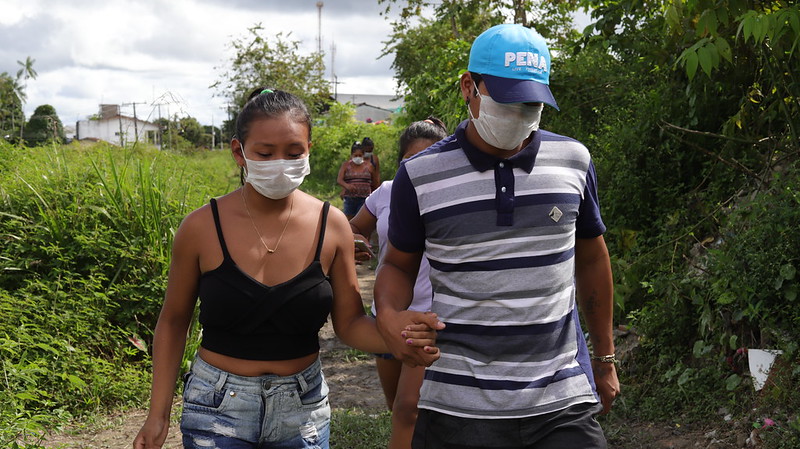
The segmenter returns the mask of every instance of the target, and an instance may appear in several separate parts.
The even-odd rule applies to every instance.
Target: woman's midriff
[[[318,352],[296,359],[272,361],[246,360],[223,355],[200,347],[198,354],[204,361],[215,367],[233,374],[241,376],[253,377],[268,374],[272,374],[280,376],[289,376],[298,373],[311,365],[319,356]]]

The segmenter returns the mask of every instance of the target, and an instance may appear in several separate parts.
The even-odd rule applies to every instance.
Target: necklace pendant
[[[271,254],[275,252],[276,251],[272,249],[268,249],[268,253]]]

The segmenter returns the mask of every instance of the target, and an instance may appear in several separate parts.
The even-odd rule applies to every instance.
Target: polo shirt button
[[[501,188],[501,192],[505,193],[506,191],[506,187],[504,186],[502,187]]]
[[[505,164],[504,166],[504,162],[500,162],[499,165],[500,168],[504,168]]]

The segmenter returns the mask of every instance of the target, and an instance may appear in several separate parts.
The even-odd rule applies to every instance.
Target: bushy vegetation
[[[700,424],[721,422],[720,410],[728,410],[736,421],[748,424],[774,418],[778,425],[762,431],[769,447],[788,447],[800,443],[798,406],[800,315],[797,296],[800,246],[795,229],[800,215],[798,165],[798,98],[800,87],[787,67],[800,61],[800,54],[789,49],[800,41],[799,27],[790,32],[789,22],[800,20],[800,10],[783,2],[682,2],[680,10],[661,11],[636,2],[609,2],[592,0],[596,24],[574,50],[556,61],[551,83],[562,110],[543,116],[543,127],[580,139],[590,148],[598,169],[601,200],[615,275],[616,323],[625,325],[641,338],[637,349],[627,353],[620,370],[625,389],[620,415],[652,420],[686,420]],[[781,366],[763,392],[755,394],[747,365],[747,348],[782,349]],[[725,55],[710,55],[709,41],[723,48]],[[754,39],[752,26],[757,23],[760,31]]]
[[[149,356],[147,350],[164,291],[172,234],[185,214],[238,183],[229,154],[218,152],[197,153],[192,156],[162,153],[150,148],[122,149],[103,145],[84,147],[79,145],[24,148],[0,143],[0,235],[3,250],[0,259],[0,362],[4,393],[0,406],[0,446],[9,447],[14,440],[34,445],[41,430],[56,428],[67,419],[115,406],[141,405],[149,388]]]
[[[150,147],[119,148],[104,144],[26,147],[0,143],[0,238],[3,250],[0,259],[0,364],[3,398],[0,402],[0,446],[37,447],[42,430],[54,430],[68,421],[115,407],[143,406],[149,392],[150,368],[149,346],[163,297],[173,235],[183,216],[212,198],[239,187],[239,172],[229,151],[162,152]],[[340,164],[348,158],[351,142],[370,136],[376,143],[376,153],[382,158],[384,174],[389,179],[396,168],[395,143],[398,130],[391,126],[359,124],[351,120],[352,106],[341,106],[343,113],[316,127],[312,159],[313,170],[302,189],[318,197],[338,199],[337,175]]]
[[[312,173],[304,183],[304,190],[316,192],[320,198],[332,200],[334,205],[341,206],[341,200],[338,195],[341,189],[336,183],[337,175],[342,164],[350,158],[350,151],[353,143],[367,137],[373,140],[375,144],[374,153],[379,157],[381,170],[381,180],[392,179],[397,168],[397,157],[399,150],[397,142],[400,128],[385,124],[373,124],[361,123],[354,120],[355,109],[353,105],[349,104],[333,104],[329,112],[312,131],[313,144],[310,157]]]
[[[800,233],[800,159],[800,83],[794,70],[800,60],[800,8],[786,1],[657,2],[581,0],[576,3],[592,8],[595,24],[582,36],[544,32],[560,45],[550,82],[562,112],[547,110],[541,126],[584,142],[594,156],[615,279],[615,322],[629,329],[639,345],[625,353],[620,369],[624,392],[607,423],[631,420],[661,420],[716,424],[723,409],[745,430],[775,422],[761,431],[766,448],[800,446],[800,298]],[[139,343],[148,343],[161,300],[172,233],[183,214],[238,184],[238,173],[227,152],[160,153],[149,149],[84,148],[80,146],[21,148],[0,144],[0,364],[5,395],[0,406],[0,445],[15,440],[34,446],[36,431],[95,410],[142,401],[148,384],[149,356]],[[402,85],[411,89],[405,123],[433,114],[445,118],[451,127],[466,113],[454,84],[469,41],[477,32],[504,18],[487,13],[500,3],[489,0],[445,1],[418,28],[403,20],[396,27],[388,49],[397,51],[396,67]],[[340,206],[335,177],[353,142],[371,136],[381,159],[383,180],[393,177],[398,127],[354,123],[350,106],[335,105],[314,125],[310,175],[303,189]],[[746,362],[748,347],[783,350],[768,384],[759,394],[753,391]],[[363,417],[348,413],[334,416],[336,426],[362,428]],[[385,1],[412,7],[402,12],[405,21],[420,1]],[[364,439],[384,438],[385,427],[376,426],[376,434],[364,434]],[[347,439],[348,447],[366,447]],[[442,70],[439,61],[453,62]]]

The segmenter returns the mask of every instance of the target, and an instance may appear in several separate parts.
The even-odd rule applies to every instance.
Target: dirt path
[[[386,407],[383,395],[372,358],[355,357],[355,352],[351,350],[336,337],[329,321],[320,333],[321,355],[324,373],[330,388],[330,401],[332,408],[359,408],[365,410],[381,411]],[[92,430],[78,429],[52,435],[43,444],[46,448],[61,449],[129,449],[147,414],[147,410],[133,410],[120,414],[111,415],[94,424]],[[374,272],[364,265],[359,265],[358,270],[360,287],[365,304],[371,304],[374,279]],[[182,449],[181,437],[177,422],[173,420],[169,435],[162,449]]]
[[[320,332],[321,353],[323,369],[330,388],[330,400],[332,408],[359,408],[363,410],[381,411],[385,409],[385,403],[372,358],[356,357],[356,353],[339,341],[329,323]],[[722,426],[718,429],[693,429],[689,426],[672,425],[628,421],[603,424],[612,448],[692,449],[696,448],[717,449],[759,447],[745,442],[750,432],[734,431],[731,425]],[[132,410],[124,413],[108,416],[93,424],[91,430],[77,429],[50,436],[43,444],[47,449],[131,449],[132,442],[146,416],[146,410]],[[374,280],[374,272],[364,265],[358,265],[358,272],[360,285],[365,304],[371,303]],[[180,433],[175,415],[169,436],[162,449],[182,449]]]

